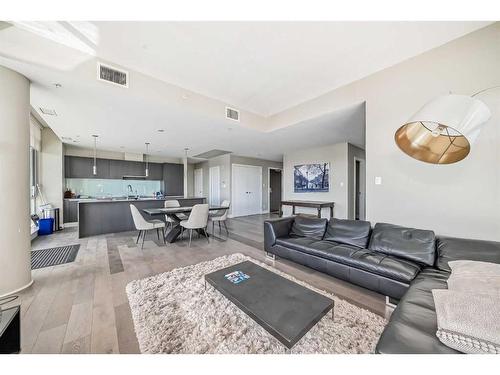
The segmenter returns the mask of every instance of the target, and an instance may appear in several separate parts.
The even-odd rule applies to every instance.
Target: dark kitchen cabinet
[[[125,162],[126,174],[128,176],[145,176],[145,164],[144,162],[134,161],[123,161]]]
[[[101,179],[109,178],[109,160],[105,159],[96,159],[97,174],[95,176],[93,173],[93,167],[94,163],[92,158],[81,157],[71,156],[65,156],[65,177],[68,178],[103,178]]]
[[[126,163],[126,161],[122,160],[111,160],[109,161],[110,165],[110,178],[113,179],[122,179],[123,177],[124,176],[128,174]]]
[[[148,180],[154,180],[159,181],[163,180],[163,165],[158,163],[149,163],[149,173],[147,179]]]
[[[64,223],[68,223],[77,222],[78,220],[78,201],[65,199],[63,203],[63,221]]]
[[[93,158],[70,156],[65,156],[65,160],[64,165],[66,178],[87,178],[110,179],[121,179],[125,176],[145,176],[145,162],[137,161],[118,160],[106,159],[97,159],[96,163],[97,167],[97,175],[93,176]],[[164,164],[156,163],[149,163],[149,175],[146,180],[153,180],[160,181],[164,180]],[[176,170],[172,173],[169,168],[169,176],[171,173],[175,180],[180,173]],[[169,184],[175,185],[175,183],[169,181]],[[180,166],[177,164],[170,164],[174,166]],[[180,165],[181,172],[182,174],[182,165]]]
[[[182,196],[184,193],[184,167],[182,164],[164,163],[163,166],[163,174],[164,190],[164,194],[170,196],[174,196],[178,195]]]

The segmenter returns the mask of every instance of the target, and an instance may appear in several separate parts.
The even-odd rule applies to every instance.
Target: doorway
[[[212,206],[220,206],[220,166],[214,166],[214,167],[210,167],[209,172],[209,204]]]
[[[269,168],[269,213],[279,213],[280,209],[280,206],[282,198],[282,171],[279,169]]]
[[[366,174],[365,160],[354,157],[354,220],[366,220],[365,208],[366,206],[366,200],[365,195],[366,187],[365,172]]]
[[[262,213],[262,167],[258,166],[232,164],[232,217],[260,214]]]
[[[194,196],[197,197],[203,197],[203,169],[199,168],[194,170]]]

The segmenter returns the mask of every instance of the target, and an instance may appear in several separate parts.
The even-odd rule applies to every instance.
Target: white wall
[[[46,202],[51,204],[55,207],[59,208],[60,214],[60,222],[63,223],[63,204],[64,182],[64,154],[62,141],[58,137],[50,128],[43,128],[41,136],[40,171],[39,172],[39,181],[43,196]],[[38,206],[42,204],[39,199]]]
[[[490,107],[493,116],[481,133],[466,160],[450,165],[431,165],[412,159],[400,151],[394,141],[394,132],[428,100],[451,91],[455,93],[469,94],[500,83],[500,22],[495,24],[465,36],[447,44],[295,107],[273,117],[271,121],[275,127],[310,118],[318,114],[366,101],[367,219],[373,222],[387,222],[416,227],[433,229],[439,234],[482,239],[500,240],[500,131],[500,89],[478,97]],[[382,177],[382,185],[374,185],[375,176]]]
[[[193,172],[194,175],[194,169],[203,169],[203,188],[204,196],[208,198],[209,196],[209,168],[213,166],[220,166],[221,190],[221,201],[226,200],[232,201],[231,178],[233,164],[238,164],[260,166],[262,167],[262,181],[263,185],[262,190],[263,197],[262,202],[262,211],[264,212],[268,210],[268,202],[269,198],[268,187],[268,167],[277,168],[283,168],[283,163],[255,158],[251,158],[228,154],[212,158],[204,162],[194,165]],[[193,186],[194,184],[194,176],[193,178]],[[229,212],[231,215],[231,208]]]
[[[274,168],[283,169],[283,163],[279,162],[272,161],[254,158],[244,157],[235,155],[231,155],[231,174],[232,172],[232,165],[235,164],[258,166],[262,167],[262,211],[265,212],[269,211],[269,168]]]
[[[347,158],[348,154],[348,143],[340,143],[332,145],[307,149],[298,150],[291,152],[285,153],[283,164],[283,187],[285,200],[302,200],[335,201],[334,213],[334,217],[339,218],[347,218],[348,208],[347,170],[348,166]],[[294,166],[304,164],[315,164],[324,162],[330,163],[330,191],[324,193],[320,192],[314,193],[294,193],[293,175]],[[296,207],[296,213],[306,213],[317,214],[317,209],[302,208]],[[292,211],[291,207],[285,206],[283,210],[285,216],[291,215]],[[329,218],[329,208],[322,211],[322,217]]]
[[[231,200],[230,179],[230,154],[225,155],[217,156],[201,163],[196,164],[193,169],[199,169],[200,167],[203,171],[203,195],[207,198],[207,202],[209,202],[209,194],[210,190],[209,183],[210,174],[209,171],[210,167],[214,167],[219,166],[220,170],[220,198],[221,202],[224,200]],[[193,178],[193,185],[194,183],[194,176]]]
[[[355,219],[355,178],[355,158],[362,160],[365,160],[365,151],[353,145],[348,144],[348,219]],[[361,190],[366,197],[366,168],[361,168],[360,173],[360,186]],[[365,207],[363,211],[367,208]]]
[[[29,167],[30,124],[29,120],[30,108],[30,85],[28,80],[23,76],[0,65],[0,135],[0,190],[2,194],[2,199],[0,221],[0,296],[12,293],[30,285],[32,281],[31,276],[30,253],[31,248],[30,242]]]

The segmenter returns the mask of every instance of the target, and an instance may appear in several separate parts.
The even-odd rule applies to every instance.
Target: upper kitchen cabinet
[[[91,158],[72,156],[65,156],[65,178],[109,178],[109,160],[105,159],[97,159],[96,162],[97,171],[97,175],[93,175],[93,159]]]
[[[164,163],[163,168],[164,194],[170,196],[182,196],[184,193],[184,168],[182,164]]]
[[[154,180],[159,181],[163,180],[163,165],[158,163],[149,163],[149,175],[146,180]]]
[[[121,179],[125,176],[134,176],[136,177],[145,176],[145,162],[133,161],[106,159],[97,159],[97,175],[93,175],[93,158],[70,156],[65,156],[65,178],[88,178],[111,179]],[[149,163],[149,175],[146,180],[153,180],[160,181],[164,180],[163,175],[163,164],[155,163]]]
[[[126,162],[122,160],[111,160],[109,161],[110,165],[110,178],[113,179],[122,179],[124,175],[128,175],[128,171],[127,169]]]

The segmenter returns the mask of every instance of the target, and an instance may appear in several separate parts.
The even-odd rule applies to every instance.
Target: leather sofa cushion
[[[437,253],[436,268],[447,271],[451,271],[451,270],[447,262],[455,260],[471,260],[495,263],[500,263],[500,242],[487,241],[481,240],[465,239],[450,237],[437,237]]]
[[[436,337],[437,325],[437,319],[434,302],[432,294],[432,289],[446,289],[449,273],[431,268],[424,268],[411,284],[409,289],[399,302],[377,344],[376,352],[380,353],[395,354],[406,354],[445,353],[452,354],[459,352],[445,345]]]
[[[360,248],[356,246],[344,244],[340,244],[329,241],[316,240],[309,238],[290,238],[278,238],[276,244],[298,251],[356,268],[364,270],[372,273],[409,284],[415,277],[421,269],[419,265],[413,262]]]
[[[296,216],[291,229],[290,235],[300,237],[307,237],[317,239],[322,239],[325,233],[327,223],[327,219],[322,218],[318,218],[308,217],[299,215]]]
[[[328,224],[324,240],[357,246],[363,248],[367,247],[370,236],[371,226],[370,222],[357,220],[350,220],[334,219],[332,218]]]
[[[435,256],[435,235],[433,231],[408,228],[390,224],[382,223],[377,223],[373,230],[369,246],[370,250],[424,264],[430,266],[434,266]]]

